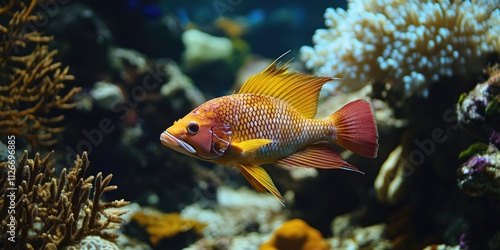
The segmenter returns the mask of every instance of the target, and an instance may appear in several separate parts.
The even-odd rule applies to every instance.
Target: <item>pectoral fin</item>
[[[234,147],[234,148],[242,153],[252,152],[253,151],[258,149],[263,146],[272,142],[272,140],[268,139],[250,139],[252,140],[240,141],[242,142],[233,143],[230,145]]]
[[[265,192],[266,190],[272,193],[280,202],[285,207],[285,202],[283,198],[280,193],[275,186],[271,178],[263,168],[259,166],[249,166],[239,165],[238,169],[242,174],[258,192]]]

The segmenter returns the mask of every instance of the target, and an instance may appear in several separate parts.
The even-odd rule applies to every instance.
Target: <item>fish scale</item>
[[[315,142],[331,140],[334,129],[330,122],[324,119],[308,119],[303,117],[294,109],[285,102],[279,99],[267,96],[252,94],[236,94],[222,97],[211,100],[207,105],[211,107],[218,107],[212,110],[219,117],[221,122],[230,126],[234,129],[232,137],[232,142],[239,142],[253,139],[264,138],[272,140],[273,142],[261,148],[248,157],[255,162],[260,164],[271,163]]]

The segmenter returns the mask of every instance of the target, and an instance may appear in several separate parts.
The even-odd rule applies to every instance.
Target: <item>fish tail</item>
[[[360,99],[350,102],[334,113],[328,118],[333,122],[335,129],[335,138],[334,143],[357,154],[365,157],[374,158],[377,156],[378,144],[378,133],[375,121],[375,118],[373,110],[369,102]]]

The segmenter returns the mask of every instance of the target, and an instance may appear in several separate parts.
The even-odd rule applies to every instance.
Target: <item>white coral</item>
[[[103,81],[99,81],[94,84],[94,88],[90,91],[90,95],[96,104],[101,108],[105,110],[112,110],[118,105],[125,102],[125,97],[121,89],[115,84]]]
[[[118,246],[112,242],[105,240],[98,236],[87,236],[84,238],[79,242],[75,245],[63,248],[65,249],[63,250],[72,250],[76,249],[79,250],[119,250]]]
[[[371,80],[384,83],[390,83],[390,87],[405,93],[406,97],[416,94],[426,95],[428,86],[443,76],[466,75],[480,71],[487,53],[495,52],[500,53],[500,43],[498,36],[500,29],[500,0],[459,1],[379,0],[349,0],[348,10],[328,8],[324,16],[327,29],[318,29],[313,37],[314,47],[305,46],[301,47],[301,59],[306,63],[306,67],[313,70],[319,75],[348,78],[348,80],[337,82],[339,90],[348,91],[360,89]]]
[[[217,37],[195,29],[191,29],[185,31],[182,35],[182,40],[186,49],[183,54],[183,60],[187,69],[192,69],[204,64],[225,59],[232,55],[233,45],[230,39],[223,37]]]
[[[197,204],[189,205],[181,211],[181,217],[196,220],[207,224],[203,231],[203,235],[205,239],[215,239],[223,237],[234,237],[248,233],[246,226],[257,225],[257,233],[267,235],[282,224],[285,220],[287,215],[280,203],[276,202],[275,198],[267,194],[261,194],[246,188],[241,188],[237,190],[222,186],[217,189],[217,196],[218,206],[214,209],[203,209]]]

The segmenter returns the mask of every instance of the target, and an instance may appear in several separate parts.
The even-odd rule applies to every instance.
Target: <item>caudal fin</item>
[[[333,114],[330,117],[336,129],[337,140],[333,142],[351,151],[356,154],[366,157],[373,158],[377,157],[378,143],[378,133],[375,121],[373,110],[369,102],[362,100],[357,100],[349,103]]]

